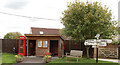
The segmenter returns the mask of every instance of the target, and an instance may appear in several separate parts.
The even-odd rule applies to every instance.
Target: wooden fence
[[[118,45],[107,44],[107,46],[100,46],[99,49],[99,53],[98,51],[99,57],[100,58],[112,58],[112,59],[120,57],[119,56],[119,54]],[[94,48],[95,53],[94,51],[94,56],[96,59],[96,48]]]
[[[13,48],[19,49],[18,48],[18,40],[16,39],[2,39],[2,52],[9,53],[13,53]]]
[[[118,58],[118,48],[99,48],[99,58]]]
[[[64,41],[65,47],[65,53],[68,52],[69,54],[70,50],[79,50],[83,51],[83,56],[86,56],[87,52],[86,54],[86,48],[84,44],[85,43],[80,41],[77,43],[73,42],[75,41],[66,40]],[[92,59],[94,52],[94,48],[92,48],[92,45],[89,50],[89,54]]]

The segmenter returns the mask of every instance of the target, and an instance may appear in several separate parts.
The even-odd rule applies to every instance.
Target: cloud
[[[10,29],[21,29],[23,27],[16,26],[13,26],[9,27],[6,28]]]
[[[30,0],[9,0],[5,5],[5,7],[12,9],[21,9],[30,2],[28,1]]]

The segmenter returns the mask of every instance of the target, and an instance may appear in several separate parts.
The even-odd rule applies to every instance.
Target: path
[[[44,65],[45,64],[42,58],[43,57],[30,56],[26,57],[21,63],[16,63],[12,65]],[[52,57],[52,61],[58,59],[58,57]]]
[[[28,57],[26,57],[23,62],[20,63],[44,63],[43,59],[42,58],[42,57],[30,56]]]
[[[116,59],[100,59],[100,58],[97,60],[107,61],[111,62],[120,63],[120,60]]]

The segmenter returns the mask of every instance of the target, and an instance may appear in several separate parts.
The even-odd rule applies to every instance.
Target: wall
[[[36,36],[37,37],[29,36],[29,37],[27,37],[28,40],[36,40],[36,45],[37,45],[37,40],[42,40],[42,39],[48,40],[48,48],[44,49],[43,48],[38,48],[38,47],[36,47],[36,56],[43,56],[44,53],[48,53],[50,49],[50,40],[58,40],[58,51],[59,51],[60,48],[60,36]],[[60,52],[58,52],[58,56],[61,56]],[[27,41],[27,43],[30,43]],[[28,51],[29,51],[29,48],[28,48]],[[28,47],[30,47],[28,46]],[[29,52],[28,53],[29,53]],[[29,54],[28,55],[29,55]]]
[[[61,47],[59,48],[59,54],[60,54],[60,56],[62,56],[63,57],[64,56],[64,43],[62,39],[60,39],[60,45],[59,46]],[[61,45],[63,45],[61,46]],[[61,48],[62,47],[62,48]]]

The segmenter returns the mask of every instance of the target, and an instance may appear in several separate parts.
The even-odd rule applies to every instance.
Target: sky
[[[9,33],[10,32],[19,32],[23,34],[21,35],[28,34],[30,33],[30,29],[31,27],[48,28],[55,28],[60,29],[64,27],[61,23],[60,17],[61,19],[62,15],[62,12],[67,9],[68,2],[72,2],[75,0],[0,0],[0,38],[3,38],[5,34]],[[89,2],[95,2],[95,1],[103,3],[101,4],[103,5],[107,5],[108,8],[112,10],[113,18],[114,16],[115,20],[118,20],[118,1],[120,1],[120,0],[80,0],[78,1],[84,2],[88,1]],[[18,16],[19,14],[21,16]],[[44,17],[46,19],[43,19]],[[26,17],[23,16],[28,16]],[[16,14],[17,16],[15,16]],[[40,19],[41,17],[42,19]]]

